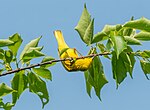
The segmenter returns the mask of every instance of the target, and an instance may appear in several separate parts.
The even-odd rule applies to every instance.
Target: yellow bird
[[[69,47],[66,43],[63,36],[62,32],[60,30],[56,30],[55,32],[54,30],[54,34],[56,38],[58,45],[58,51],[60,59],[68,58],[72,58],[73,60],[62,61],[62,63],[64,67],[67,71],[85,71],[89,68],[91,63],[92,63],[92,58],[87,58],[79,59],[75,59],[79,57],[77,53],[77,50],[74,48],[69,48]],[[61,51],[66,50],[63,52]]]

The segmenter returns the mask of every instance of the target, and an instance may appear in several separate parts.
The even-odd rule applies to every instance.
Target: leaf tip
[[[86,3],[84,3],[84,7],[86,10]]]
[[[100,96],[98,96],[99,99],[102,103],[102,100]]]
[[[131,79],[133,79],[133,77],[134,76],[130,75]]]
[[[134,20],[134,16],[131,16],[130,20],[133,21]]]
[[[145,75],[148,81],[149,79],[150,81],[150,79],[146,73]]]
[[[93,25],[95,19],[93,17],[92,22]]]
[[[43,36],[42,35],[38,38],[41,39]]]
[[[117,91],[119,87],[119,83],[117,82],[116,82],[116,87]]]

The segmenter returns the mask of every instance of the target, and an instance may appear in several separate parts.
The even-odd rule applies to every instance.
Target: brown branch
[[[36,64],[21,68],[17,68],[17,69],[6,72],[7,73],[0,74],[0,77],[15,73],[23,70],[29,69],[40,66],[48,64],[51,64],[55,62],[59,62],[63,61],[72,60],[72,58],[67,58],[63,59],[57,59],[46,62]],[[90,57],[93,57],[105,55],[109,55],[112,53],[108,52],[104,52],[104,53],[95,54],[91,54],[86,56],[82,56],[75,59],[82,59]]]

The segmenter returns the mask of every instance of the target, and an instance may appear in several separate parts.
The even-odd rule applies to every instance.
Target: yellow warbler
[[[68,58],[72,58],[73,60],[62,61],[62,63],[64,67],[67,71],[83,71],[87,70],[92,62],[92,58],[87,58],[79,59],[75,59],[79,57],[75,48],[69,48],[69,47],[66,43],[63,36],[62,32],[60,30],[56,30],[55,32],[54,30],[54,34],[58,43],[58,50],[60,59]],[[66,49],[64,52],[62,52],[64,49]],[[61,51],[62,53],[61,55]]]

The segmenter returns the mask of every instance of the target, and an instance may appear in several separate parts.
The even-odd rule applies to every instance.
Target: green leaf
[[[0,97],[5,96],[13,92],[17,92],[4,83],[1,83],[0,86]]]
[[[117,24],[116,27],[116,31],[119,31],[122,27],[122,25],[121,24]]]
[[[132,48],[128,46],[127,45],[127,49],[125,50],[126,54],[125,52],[125,58],[122,59],[124,60],[127,71],[127,73],[128,71],[132,79],[132,74],[135,63],[136,62],[135,57],[133,54],[130,53],[133,52]]]
[[[123,31],[123,36],[131,36],[135,35],[136,31],[135,29],[131,28],[125,28]]]
[[[84,74],[85,79],[86,83],[86,90],[89,96],[91,97],[91,93],[92,85],[89,83],[88,78],[89,80],[89,75],[88,71],[85,71]]]
[[[149,59],[150,57],[150,50],[144,50],[144,52],[148,57]]]
[[[105,25],[102,31],[104,33],[108,35],[111,33],[109,32],[118,31],[123,27],[119,24],[115,25]]]
[[[22,93],[27,87],[28,81],[27,76],[23,73],[25,73],[24,69],[23,71],[21,71],[17,73],[16,73],[11,82],[12,88],[18,92],[13,93],[12,96],[13,102],[15,105],[16,102],[19,98]]]
[[[42,108],[44,108],[44,107],[49,101],[49,97],[47,89],[46,84],[42,79],[35,74],[33,73],[28,73],[29,88],[30,92],[34,93],[38,95],[42,102],[42,106],[43,104]]]
[[[110,50],[113,46],[111,39],[108,39],[108,40],[106,44],[106,48],[109,52]]]
[[[83,38],[85,43],[89,45],[91,44],[93,38],[94,26],[94,20],[93,18],[86,30]]]
[[[149,61],[141,60],[140,61],[141,67],[147,79],[149,79],[147,75],[148,74],[150,74],[150,62]]]
[[[3,100],[4,99],[0,98],[0,108],[3,108],[4,104]]]
[[[109,82],[106,80],[105,74],[104,76],[103,66],[99,57],[95,57],[93,60],[92,64],[91,65],[91,66],[88,71],[89,73],[89,75],[85,77],[89,78],[87,79],[86,79],[91,86],[93,86],[96,94],[99,98],[101,100],[100,96],[100,92],[103,86],[107,83]],[[96,49],[94,53],[96,54],[96,52],[97,54]],[[90,90],[86,90],[89,92],[90,92]],[[89,86],[88,84],[87,86]]]
[[[54,59],[54,58],[50,56],[45,56],[47,57],[44,57],[41,63],[48,62],[56,59]],[[56,64],[56,62],[52,62],[54,63],[50,64],[39,66],[42,68],[50,68],[48,67],[52,66]]]
[[[98,33],[94,35],[92,42],[92,43],[96,43],[100,41],[105,40],[108,38],[107,34],[104,32],[98,32]]]
[[[32,68],[35,73],[40,76],[46,79],[52,80],[52,76],[50,70],[43,68]]]
[[[116,52],[113,51],[112,54],[112,62],[111,60],[112,66],[113,77],[116,81],[117,87],[118,89],[118,85],[126,78],[127,74],[126,66],[124,62],[124,60],[121,56],[120,58],[121,55],[121,53],[118,59],[117,56]]]
[[[10,63],[12,61],[13,55],[12,51],[10,50],[5,50],[5,54],[4,52],[5,58],[5,63]]]
[[[5,50],[4,54],[4,58],[3,59],[5,63],[5,69],[8,71],[12,70],[10,63],[13,59],[13,54],[11,50]]]
[[[132,73],[135,61],[134,60],[136,59],[131,59],[131,55],[130,57],[127,53],[123,52],[120,54],[120,58],[123,62],[125,67],[123,68],[125,68],[128,73],[129,71],[129,73],[132,79]],[[133,61],[134,61],[134,62],[133,63]]]
[[[94,71],[94,88],[97,96],[101,99],[100,96],[100,92],[103,86],[107,83],[108,83],[108,82],[105,77],[102,64],[99,57],[95,57],[92,64]]]
[[[94,79],[95,85],[94,83],[94,88],[97,96],[101,99],[100,96],[100,92],[103,86],[107,83],[108,83],[108,82],[105,77],[102,64],[99,57],[95,57],[93,62],[94,74],[95,75]]]
[[[125,28],[123,31],[123,36],[133,36],[135,34],[136,30],[132,28]],[[131,21],[135,20],[134,19],[133,15],[130,20]]]
[[[125,41],[124,37],[120,36],[111,36],[111,39],[113,43],[113,46],[117,56],[117,60],[119,56],[119,55],[123,50],[127,48],[127,43]]]
[[[8,39],[0,39],[0,47],[3,47],[13,44],[14,42]]]
[[[141,45],[140,41],[133,37],[128,36],[124,36],[125,40],[126,40],[128,45]]]
[[[150,39],[150,32],[140,32],[133,37],[135,38],[142,41],[149,41]]]
[[[29,42],[24,48],[20,55],[20,56],[21,61],[23,57],[26,52],[32,47],[37,47],[40,39],[41,39],[42,35],[41,37],[39,37]]]
[[[98,43],[97,46],[101,52],[102,53],[106,51],[106,46],[105,48],[104,44],[102,44]],[[110,59],[108,55],[104,55],[104,57],[108,58],[109,59]]]
[[[125,67],[127,72],[129,72],[129,73],[132,79],[133,77],[132,76],[133,66],[131,62],[130,58],[127,53],[122,52],[120,55],[121,58],[123,59]]]
[[[149,20],[146,18],[142,17],[142,18],[136,20],[130,21],[124,24],[124,27],[132,28],[141,30],[145,31],[150,32],[150,20]]]
[[[59,56],[60,56],[70,48],[64,48],[59,52]]]
[[[9,102],[8,101],[5,105],[2,98],[0,98],[0,109],[4,108],[2,109],[7,110],[11,110],[11,108],[15,105],[13,104]]]
[[[29,52],[33,50],[41,51],[43,49],[43,45],[42,47],[30,47],[27,52]]]
[[[116,29],[116,25],[105,25],[102,31],[103,32],[107,34],[108,35],[111,31],[115,31]]]
[[[10,40],[14,42],[13,44],[8,46],[8,47],[12,52],[15,57],[17,54],[17,52],[23,40],[22,39],[18,33],[15,34],[9,37],[9,41]]]
[[[138,51],[137,54],[141,56],[143,58],[150,58],[150,50],[145,50],[143,51]]]
[[[6,69],[2,68],[0,70],[0,74],[1,76],[2,72]]]
[[[5,63],[5,70],[10,71],[12,70],[11,65],[9,63]]]
[[[45,56],[46,55],[41,52],[37,50],[34,50],[30,49],[32,50],[29,49],[24,55],[22,58],[23,62],[27,62],[34,58]]]
[[[0,59],[3,60],[4,58],[4,53],[5,53],[3,49],[0,49]]]
[[[81,16],[79,21],[76,27],[75,28],[75,29],[79,34],[83,42],[89,45],[90,44],[91,44],[92,39],[93,35],[94,25],[94,20],[95,19],[91,20],[91,17],[86,7],[86,6],[85,4],[84,9]]]
[[[84,5],[84,9],[81,16],[77,26],[75,28],[78,32],[81,37],[82,41],[83,39],[83,35],[84,37],[85,32],[91,21],[91,17],[86,7],[86,5]]]
[[[11,110],[14,105],[13,103],[8,102],[2,107],[6,110]]]
[[[140,60],[140,62],[142,69],[145,74],[150,74],[150,62],[144,60]]]
[[[104,52],[106,48],[105,48],[104,44],[102,44],[98,43],[97,46],[101,52]]]

